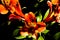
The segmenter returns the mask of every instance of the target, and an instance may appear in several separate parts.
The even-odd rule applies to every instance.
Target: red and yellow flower
[[[26,36],[30,34],[32,34],[32,37],[36,39],[37,39],[37,35],[38,37],[37,33],[42,32],[46,29],[46,24],[43,22],[37,22],[36,19],[35,14],[32,12],[30,12],[24,15],[21,8],[20,4],[18,0],[1,0],[2,2],[2,4],[0,4],[0,13],[3,14],[7,14],[10,10],[11,13],[9,17],[9,20],[14,19],[19,19],[24,18],[24,22],[25,20],[24,24],[25,23],[21,29],[20,27],[20,33],[22,36]]]
[[[22,29],[21,27],[20,29],[20,33],[23,37],[25,35],[26,36],[30,34],[31,33],[33,38],[37,39],[35,38],[37,38],[37,33],[42,32],[46,29],[46,24],[43,22],[36,22],[36,18],[33,12],[28,12],[30,13],[25,14],[25,24]],[[24,34],[24,35],[23,36],[23,34]]]
[[[0,4],[0,14],[7,14],[10,10],[11,14],[17,15],[23,17],[24,17],[24,15],[21,8],[19,1],[20,0],[1,0],[2,4]]]
[[[51,0],[51,2],[49,1],[47,1],[48,5],[50,8],[50,12],[47,17],[44,21],[45,22],[54,21],[60,23],[60,11],[59,0],[55,1],[56,0]],[[57,6],[53,9],[55,10],[51,10],[54,8],[51,6],[55,5]]]

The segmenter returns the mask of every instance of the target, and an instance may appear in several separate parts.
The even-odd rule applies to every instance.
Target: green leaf
[[[60,32],[58,32],[53,36],[55,40],[58,40],[60,37]]]
[[[37,39],[39,40],[43,40],[45,39],[41,36]]]
[[[34,6],[34,7],[38,7],[39,4],[37,2]]]
[[[50,31],[46,29],[46,30],[42,32],[42,33],[46,34]]]
[[[43,20],[45,20],[49,13],[49,9],[48,9],[45,14]]]
[[[28,38],[31,38],[32,36],[32,34],[30,34],[29,33]]]
[[[8,25],[12,24],[11,23],[11,21],[8,21]]]
[[[18,28],[22,28],[24,26],[18,26]]]
[[[43,2],[45,0],[36,0],[39,2]]]
[[[32,40],[37,40],[33,38]]]
[[[16,29],[15,31],[14,29],[13,36],[16,36],[18,34],[19,30],[20,29]]]
[[[23,39],[27,37],[25,36],[19,36],[14,38],[18,39]]]
[[[50,25],[52,26],[55,22],[54,20],[53,23],[52,21]]]
[[[37,22],[41,22],[42,18],[42,14],[40,12],[39,15],[37,17]]]

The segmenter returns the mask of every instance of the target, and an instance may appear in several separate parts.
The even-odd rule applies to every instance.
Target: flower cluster
[[[2,3],[1,5],[0,3],[0,14],[4,15],[10,12],[9,17],[9,21],[13,21],[12,20],[14,21],[15,19],[19,20],[23,20],[24,21],[24,25],[23,23],[22,27],[19,28],[19,33],[21,36],[25,36],[25,37],[31,34],[33,35],[31,37],[36,39],[37,40],[38,36],[38,33],[40,33],[46,30],[46,28],[47,24],[45,23],[49,22],[53,22],[52,21],[59,23],[60,23],[60,8],[59,3],[60,5],[59,0],[53,1],[55,0],[47,1],[47,5],[48,4],[50,11],[49,9],[49,14],[48,15],[44,20],[37,22],[37,18],[34,13],[35,12],[29,12],[24,14],[22,11],[22,10],[19,0],[13,0],[15,1],[11,0],[0,0]]]
[[[0,13],[3,14],[7,14],[10,10],[11,14],[11,15],[15,15],[18,16],[16,15],[23,17],[24,17],[24,13],[23,15],[20,4],[18,0],[13,0],[15,1],[11,0],[1,0],[2,4],[0,4]]]
[[[43,32],[46,28],[46,24],[42,21],[43,22],[38,22],[36,21],[36,17],[34,13],[32,12],[28,12],[30,13],[23,14],[20,4],[18,0],[13,0],[15,1],[11,0],[1,0],[2,2],[2,4],[0,4],[0,13],[3,14],[8,14],[6,13],[10,12],[9,19],[10,20],[16,19],[20,20],[20,19],[24,20],[24,24],[22,28],[20,28],[20,35],[25,36],[29,36],[27,35],[32,34],[32,37],[36,39],[37,39],[37,35],[39,32]]]

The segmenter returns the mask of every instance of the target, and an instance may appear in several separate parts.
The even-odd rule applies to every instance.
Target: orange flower
[[[37,25],[38,26],[37,30],[35,30],[36,33],[40,32],[44,32],[42,31],[46,30],[46,24],[43,22],[38,22]]]
[[[23,33],[28,32],[27,36],[28,35],[31,33],[33,38],[37,39],[35,38],[37,38],[37,33],[42,32],[46,29],[46,24],[43,22],[36,22],[36,18],[33,12],[28,12],[30,13],[25,14],[25,24],[21,29],[20,27],[20,34],[24,36],[25,35],[21,34],[22,31]]]
[[[34,16],[33,12],[28,12],[30,13],[25,14],[25,20],[28,22],[33,22],[34,21],[35,22],[36,21],[35,14]]]
[[[0,7],[0,13],[2,11],[3,14],[7,14],[7,10],[10,10],[11,13],[15,14],[15,15],[18,15],[22,17],[24,17],[24,15],[21,9],[21,7],[20,4],[18,0],[1,0],[2,1],[2,4],[1,5],[3,4],[4,5],[4,7],[3,6]],[[3,8],[1,8],[1,7],[3,7]],[[3,9],[3,10],[1,10],[1,9]],[[8,9],[6,10],[6,9]],[[4,12],[4,13],[3,12]]]
[[[52,2],[57,3],[58,3],[59,0],[57,0],[57,2],[54,0],[50,0],[53,2],[48,1],[48,4],[51,10],[50,11],[50,12],[47,17],[44,21],[45,22],[49,22],[54,21],[60,23],[60,8],[59,4],[57,4],[55,10],[54,8],[53,12],[51,7],[53,6],[50,6],[54,3]]]
[[[24,15],[21,8],[20,4],[18,0],[12,1],[14,0],[10,0],[11,4],[10,6],[9,6],[11,10],[10,9],[11,12],[16,14],[22,17],[24,17]]]
[[[44,21],[45,22],[50,22],[55,21],[56,23],[59,18],[58,14],[59,16],[60,13],[59,1],[58,3],[59,0],[55,1],[56,0],[51,0],[51,2],[49,1],[47,1],[47,3],[50,8],[50,12],[47,17]],[[56,5],[55,9],[52,11],[52,7],[53,5],[52,4]]]

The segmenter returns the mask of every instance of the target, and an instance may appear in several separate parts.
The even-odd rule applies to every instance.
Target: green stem
[[[41,37],[41,33],[40,31],[40,35]]]

